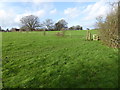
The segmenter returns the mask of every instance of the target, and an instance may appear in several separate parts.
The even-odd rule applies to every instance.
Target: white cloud
[[[14,27],[16,27],[20,25],[20,20],[23,16],[32,15],[39,16],[37,17],[42,18],[46,15],[48,15],[49,10],[53,9],[53,8],[52,4],[49,4],[49,5],[45,3],[43,4],[39,3],[40,5],[41,6],[34,4],[35,5],[31,4],[33,5],[28,11],[25,7],[24,10],[22,8],[21,10],[25,12],[19,13],[20,10],[19,6],[18,8],[15,8],[10,6],[6,6],[6,3],[0,3],[0,26],[4,27],[2,28],[11,27],[9,28]],[[15,11],[18,10],[19,10],[19,11]]]
[[[0,9],[0,25],[3,27],[8,27],[13,26],[18,24],[14,21],[14,19],[16,15],[13,11],[9,10],[10,11],[6,11],[2,9]]]
[[[9,26],[13,27],[19,25],[20,21],[20,18],[27,15],[31,15],[32,14],[37,16],[41,18],[46,16],[46,15],[48,16],[56,13],[57,11],[52,3],[48,3],[42,2],[44,0],[33,0],[29,2],[33,2],[31,7],[29,7],[29,10],[25,8],[24,9],[22,13],[18,13],[18,11],[16,10],[21,10],[22,12],[22,9],[20,9],[20,7],[18,9],[17,8],[13,6],[14,7],[5,6],[4,4],[5,0],[3,0],[3,2],[1,2],[1,0],[0,1],[0,25],[2,25],[4,27]],[[86,10],[81,9],[81,6],[70,8],[65,9],[64,12],[65,13],[60,14],[62,18],[63,17],[70,22],[74,22],[71,20],[73,20],[79,24],[79,22],[77,21],[84,22],[84,25],[88,26],[87,22],[88,23],[90,23],[89,25],[91,24],[90,21],[93,21],[97,16],[101,15],[105,16],[109,10],[109,8],[105,3],[106,1],[110,1],[108,0],[96,0],[97,2],[95,4],[89,5],[84,9]],[[28,0],[22,0],[19,2],[23,2]],[[57,1],[58,0],[54,1],[57,2]],[[12,10],[9,9],[11,8]],[[82,20],[81,18],[82,15]],[[82,1],[84,0],[80,0]],[[116,0],[112,0],[114,1]],[[26,9],[26,13],[25,11]],[[82,24],[81,22],[80,24]]]
[[[40,2],[96,2],[100,0],[0,0],[0,2],[37,2],[35,3]],[[109,0],[110,1],[114,2],[112,1],[117,1],[119,0]],[[109,1],[107,0],[105,0],[105,1]]]
[[[84,26],[83,27],[93,28],[96,21],[96,17],[101,16],[103,16],[104,19],[109,12],[110,8],[108,4],[107,4],[105,0],[99,0],[99,1],[93,4],[87,6],[81,13],[81,15],[84,17],[80,19],[80,23]]]
[[[66,18],[60,18],[55,22],[59,22],[58,21],[63,19],[64,20],[66,21]]]
[[[104,0],[99,0],[101,1],[94,3],[96,4],[90,5],[88,5],[86,9],[82,12],[82,14],[86,14],[86,18],[85,16],[84,20],[94,20],[96,17],[101,16],[105,17],[109,11],[109,7],[108,6],[105,2]]]
[[[58,11],[55,9],[54,9],[50,11],[50,14],[54,14]]]
[[[20,14],[18,14],[15,19],[16,24],[17,23],[20,23],[20,19],[25,16],[32,15],[38,16],[40,18],[44,16],[45,15],[45,11],[43,10],[39,10],[35,12],[31,12]]]
[[[36,3],[36,4],[40,2],[44,2],[44,0],[30,0],[35,3]]]
[[[76,7],[72,8],[68,8],[64,10],[64,14],[67,15],[68,18],[75,18],[80,15],[80,10]]]
[[[4,10],[0,10],[0,17],[6,16],[5,15],[5,11]]]
[[[96,17],[100,16],[100,15],[104,17],[106,16],[110,9],[108,4],[105,2],[108,0],[104,1],[106,0],[100,0],[98,1],[93,4],[88,5],[86,8],[82,9],[80,8],[82,7],[67,8],[68,9],[64,10],[64,14],[66,15],[68,16],[66,16],[70,23],[71,22],[72,22],[72,24],[75,19],[77,20],[73,23],[81,25],[84,27],[94,27]]]
[[[33,15],[35,15],[39,17],[43,17],[45,14],[46,13],[45,10],[40,10],[36,12],[33,12]]]
[[[2,27],[6,27],[7,25],[7,27],[12,26],[19,26],[20,22],[20,19],[24,16],[31,15],[31,14],[39,17],[43,17],[45,15],[45,11],[43,10],[37,10],[39,11],[28,13],[30,12],[26,13],[28,12],[21,14],[17,14],[13,11],[9,11],[8,9],[8,11],[2,10],[0,10],[0,24]]]

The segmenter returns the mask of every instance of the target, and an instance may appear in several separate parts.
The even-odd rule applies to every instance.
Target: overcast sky
[[[10,28],[14,27],[19,28],[20,24],[20,18],[27,15],[35,15],[39,17],[40,21],[41,22],[46,19],[53,19],[54,22],[56,22],[61,19],[65,19],[68,23],[68,27],[75,25],[79,25],[83,26],[84,29],[89,28],[94,28],[95,18],[101,15],[104,17],[105,17],[108,12],[109,12],[110,8],[108,5],[107,1],[116,1],[114,0],[83,0],[85,1],[79,0],[59,0],[58,1],[52,0],[44,0],[44,3],[43,0],[32,0],[31,2],[27,0],[1,0],[0,3],[0,26],[4,29]],[[67,2],[64,2],[65,1]]]

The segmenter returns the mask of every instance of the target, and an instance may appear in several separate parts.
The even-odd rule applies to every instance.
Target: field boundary
[[[2,33],[0,33],[0,89],[2,89]]]

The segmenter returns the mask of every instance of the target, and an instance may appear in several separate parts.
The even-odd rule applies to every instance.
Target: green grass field
[[[46,36],[43,36],[43,32],[28,32],[24,33],[20,32],[3,32],[2,35],[2,72],[3,88],[114,88],[118,87],[118,53],[117,49],[110,48],[104,45],[102,45],[100,41],[85,41],[86,31],[82,30],[84,31],[67,31],[65,37],[61,37],[55,36],[56,31],[50,31],[46,32]],[[97,31],[95,30],[91,30],[91,33],[97,33]]]

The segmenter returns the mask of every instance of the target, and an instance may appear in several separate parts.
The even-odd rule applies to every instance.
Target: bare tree
[[[38,27],[40,27],[39,18],[38,17],[33,15],[29,15],[29,16],[22,17],[20,21],[21,21],[22,25],[22,27],[25,27],[31,31],[37,28]]]
[[[47,27],[47,30],[49,30],[53,29],[54,25],[53,26],[54,23],[52,19],[46,19],[43,23],[43,25]]]

